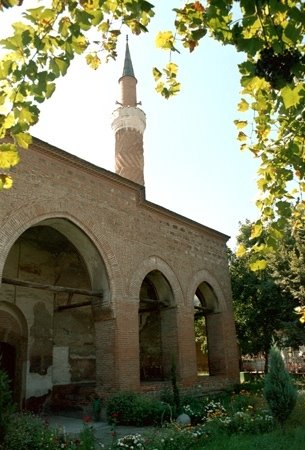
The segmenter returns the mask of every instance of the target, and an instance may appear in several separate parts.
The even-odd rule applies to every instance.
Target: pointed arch
[[[197,290],[199,286],[203,284],[207,284],[211,289],[214,292],[217,303],[213,305],[213,312],[218,313],[227,311],[227,306],[225,296],[219,283],[217,279],[207,270],[203,269],[194,274],[189,284],[189,288],[188,288],[186,300],[187,304],[191,308],[193,308],[193,300]]]
[[[75,239],[73,243],[81,254],[85,251],[86,246],[77,245],[77,240],[81,240],[89,245],[101,265],[105,266],[109,288],[105,294],[105,301],[112,305],[112,298],[119,298],[123,293],[121,272],[114,253],[98,224],[89,220],[82,208],[79,208],[78,215],[68,209],[67,201],[58,201],[40,202],[34,203],[29,206],[25,206],[12,213],[0,229],[0,280],[1,282],[4,265],[9,252],[16,240],[21,236],[24,231],[33,226],[47,224],[55,228],[69,239],[72,237],[68,234],[69,224],[76,230],[79,230],[78,237],[74,236]],[[92,266],[88,268],[93,288],[99,289],[101,280],[96,264],[92,264]],[[63,221],[66,221],[65,226]]]
[[[156,256],[151,256],[143,261],[134,274],[131,280],[129,288],[130,295],[138,304],[138,316],[140,376],[142,382],[150,381],[165,380],[170,378],[172,363],[179,353],[178,348],[178,330],[177,307],[183,304],[182,290],[179,282],[175,274],[169,265],[163,260]]]
[[[139,301],[139,295],[142,283],[147,274],[153,271],[159,271],[167,280],[171,288],[173,295],[173,299],[174,305],[170,306],[178,306],[183,304],[183,294],[181,286],[179,281],[176,275],[172,269],[164,260],[157,256],[152,255],[143,261],[141,263],[135,271],[131,279],[129,286],[129,293],[130,297],[138,301]]]
[[[224,375],[227,370],[227,361],[225,336],[224,327],[224,319],[227,314],[227,309],[226,298],[217,279],[209,272],[205,268],[195,274],[190,283],[187,297],[188,307],[193,309],[193,313],[196,341],[194,344],[196,348],[198,374],[203,372],[212,375]]]

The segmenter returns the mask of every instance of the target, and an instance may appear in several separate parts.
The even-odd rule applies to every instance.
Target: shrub
[[[5,371],[0,370],[0,443],[1,443],[6,433],[9,418],[13,411],[12,397],[9,385],[9,378]]]
[[[112,424],[130,425],[141,426],[161,424],[163,420],[166,420],[170,418],[170,410],[167,404],[165,404],[158,400],[132,392],[121,392],[116,394],[109,399],[106,406],[107,421]]]
[[[274,419],[282,426],[290,415],[296,403],[297,397],[297,392],[295,388],[291,377],[285,367],[283,359],[279,351],[276,347],[272,347],[269,358],[269,371],[265,378],[264,394]]]
[[[97,448],[96,445],[96,439],[94,435],[93,428],[89,426],[85,426],[79,435],[79,439],[77,441],[77,447],[74,447],[80,450],[94,450]],[[70,450],[74,450],[73,446]],[[68,446],[67,450],[70,448]]]
[[[274,421],[272,416],[266,411],[255,412],[249,407],[244,411],[239,411],[232,415],[220,419],[221,422],[226,430],[229,434],[238,433],[259,434],[269,432],[274,428]]]
[[[192,426],[193,425],[203,423],[205,419],[205,405],[202,401],[194,399],[189,399],[189,401],[185,402],[185,403],[182,408],[185,414],[186,413],[191,419]]]
[[[119,439],[114,443],[113,443],[111,448],[114,449],[131,449],[144,450],[146,449],[145,444],[145,438],[139,434],[135,434],[133,435],[127,435]]]
[[[58,450],[58,444],[57,435],[55,431],[48,428],[47,424],[43,422],[40,418],[28,413],[20,413],[12,416],[7,428],[7,430],[4,441],[4,446],[5,450]]]
[[[206,445],[210,438],[210,434],[202,427],[183,427],[181,428],[176,425],[169,425],[168,427],[159,431],[151,433],[147,433],[143,436],[142,440],[145,450],[183,450],[202,450]],[[136,446],[132,447],[124,447],[122,448],[136,449]]]
[[[39,417],[29,413],[20,413],[11,416],[11,417],[5,437],[3,445],[3,450],[81,450],[96,450],[96,440],[92,428],[87,426],[81,431],[78,438],[73,438],[61,433],[59,430],[49,428],[48,423]]]
[[[227,415],[226,408],[225,410],[224,406],[218,401],[211,400],[204,408],[205,415],[204,417],[206,421],[211,421]]]

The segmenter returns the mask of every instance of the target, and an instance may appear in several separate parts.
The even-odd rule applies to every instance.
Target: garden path
[[[55,415],[46,417],[46,419],[50,426],[61,430],[66,434],[74,436],[79,434],[82,430],[85,425],[83,420],[79,418],[68,417],[64,416]],[[110,445],[114,438],[113,434],[114,430],[112,426],[105,422],[101,421],[99,422],[89,422],[88,425],[93,427],[95,435],[98,441],[106,445]],[[115,430],[116,434],[116,438],[120,438],[126,435],[133,434],[142,434],[149,429],[146,427],[121,426],[116,426]]]

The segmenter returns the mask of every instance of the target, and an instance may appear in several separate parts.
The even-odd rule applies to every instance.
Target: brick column
[[[108,309],[104,308],[94,314],[95,324],[95,334],[96,356],[96,382],[97,390],[101,394],[112,391],[118,386],[118,382],[116,374],[116,323],[110,308]]]
[[[175,362],[177,369],[177,376],[179,371],[179,360],[177,340],[177,319],[176,315],[177,309],[170,308],[166,308],[161,311],[160,319],[161,318],[162,349],[162,362],[164,378],[169,380],[171,375],[171,370],[173,362]]]
[[[222,375],[226,374],[226,359],[224,342],[223,323],[223,313],[217,314],[208,314],[206,317],[206,324],[208,344],[209,371],[210,375]]]
[[[178,374],[180,379],[183,384],[189,385],[197,381],[197,368],[196,351],[195,344],[194,321],[194,316],[192,311],[190,314],[189,308],[184,308],[182,307],[178,309],[178,326],[179,368]]]
[[[124,390],[140,390],[140,371],[139,336],[139,321],[138,317],[139,299],[126,299],[126,298],[120,301],[120,307],[117,312],[116,327],[117,334],[116,349],[116,368],[117,372],[119,389]]]

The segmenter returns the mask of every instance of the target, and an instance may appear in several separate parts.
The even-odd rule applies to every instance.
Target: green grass
[[[278,430],[273,432],[261,435],[236,435],[230,436],[224,435],[215,437],[211,443],[204,447],[205,450],[304,450],[305,446],[305,427],[298,427],[298,428],[285,431]]]

